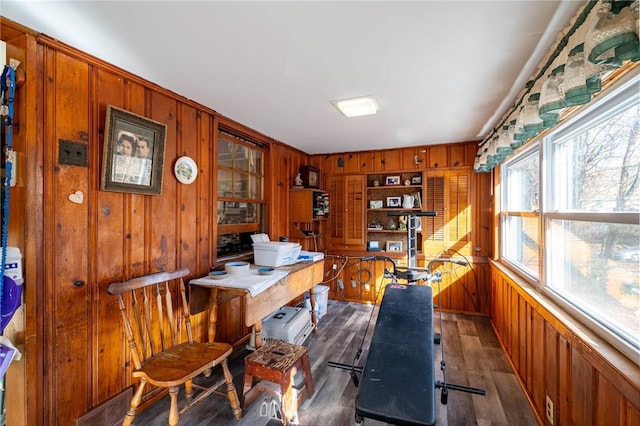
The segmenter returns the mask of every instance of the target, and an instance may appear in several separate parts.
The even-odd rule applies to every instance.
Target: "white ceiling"
[[[558,35],[586,2],[574,0],[554,1],[373,1],[361,2],[339,1],[234,2],[210,1],[0,1],[0,14],[91,54],[193,100],[273,138],[312,154],[377,149],[477,140],[485,136],[509,108]],[[347,119],[329,101],[372,94],[382,107],[377,115]]]

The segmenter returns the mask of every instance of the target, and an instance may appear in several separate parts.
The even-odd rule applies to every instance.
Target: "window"
[[[251,250],[249,235],[256,232],[262,232],[264,224],[264,195],[263,191],[264,165],[264,149],[260,146],[225,132],[219,131],[218,135],[217,158],[217,189],[218,193],[217,212],[218,234],[218,255],[229,254]]]
[[[530,150],[504,166],[504,181],[502,198],[503,202],[502,213],[501,239],[503,243],[501,256],[531,277],[538,278],[539,274],[540,212],[539,208],[540,190],[540,182],[539,149],[538,145],[534,145]]]
[[[553,298],[630,356],[637,357],[640,346],[638,327],[640,316],[640,95],[638,89],[640,78],[637,76],[598,100],[545,137],[540,149],[535,147],[518,155],[503,167],[502,182],[503,192],[501,254],[507,261],[530,277]],[[538,266],[539,256],[543,259],[542,269]],[[538,246],[544,248],[538,257]],[[539,206],[540,194],[543,201]]]

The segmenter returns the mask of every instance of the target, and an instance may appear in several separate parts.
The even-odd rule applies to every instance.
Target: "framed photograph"
[[[371,240],[367,242],[367,251],[380,251],[379,241],[375,241]]]
[[[154,195],[161,195],[163,174],[166,130],[166,125],[113,106],[107,105],[104,137],[102,179],[101,189],[110,191]]]
[[[402,241],[387,241],[386,244],[386,251],[401,252],[403,243]]]
[[[414,185],[420,185],[422,182],[422,176],[420,175],[416,176],[413,176],[411,179],[411,184]]]
[[[387,200],[387,208],[397,208],[401,207],[401,197],[387,197],[386,202]]]
[[[414,208],[418,208],[422,209],[422,205],[420,192],[417,192],[413,194],[414,198]]]
[[[383,208],[383,201],[381,200],[371,200],[370,203],[370,208],[372,209],[376,209]]]
[[[385,183],[385,185],[400,185],[401,181],[401,177],[398,175],[396,176],[386,176]]]

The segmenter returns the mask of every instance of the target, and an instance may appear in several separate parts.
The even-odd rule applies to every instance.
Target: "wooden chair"
[[[226,359],[232,352],[232,346],[226,343],[201,343],[193,341],[190,318],[183,277],[189,274],[188,268],[172,272],[160,272],[134,278],[122,283],[113,283],[108,288],[107,293],[118,296],[120,311],[124,321],[126,338],[130,351],[133,368],[133,376],[141,379],[130,404],[130,408],[123,422],[125,426],[132,424],[142,399],[146,383],[169,389],[170,401],[169,425],[177,425],[179,421],[177,397],[179,386],[184,384],[187,399],[191,401],[193,394],[193,378],[204,372],[209,373],[211,368],[220,364],[225,378],[207,390],[203,396],[206,397],[225,381],[227,388],[227,396],[235,417],[239,419],[242,415],[238,397]],[[182,309],[173,310],[173,297],[170,283],[173,279],[177,281],[177,291],[181,295]],[[130,293],[131,307],[127,308],[125,293]],[[185,339],[184,329],[186,329],[187,342],[181,342]]]

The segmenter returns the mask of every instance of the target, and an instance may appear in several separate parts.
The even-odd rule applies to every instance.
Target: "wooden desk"
[[[208,341],[212,343],[215,339],[217,324],[217,313],[218,305],[230,299],[237,297],[244,297],[245,309],[245,316],[244,321],[246,326],[253,327],[255,334],[255,347],[259,348],[262,344],[262,319],[291,300],[309,290],[312,309],[312,320],[315,332],[317,325],[316,304],[314,286],[322,281],[324,272],[324,259],[316,262],[302,262],[289,266],[280,267],[276,269],[288,270],[289,274],[257,295],[252,296],[247,290],[212,284],[207,286],[210,290],[209,303],[209,318]]]

